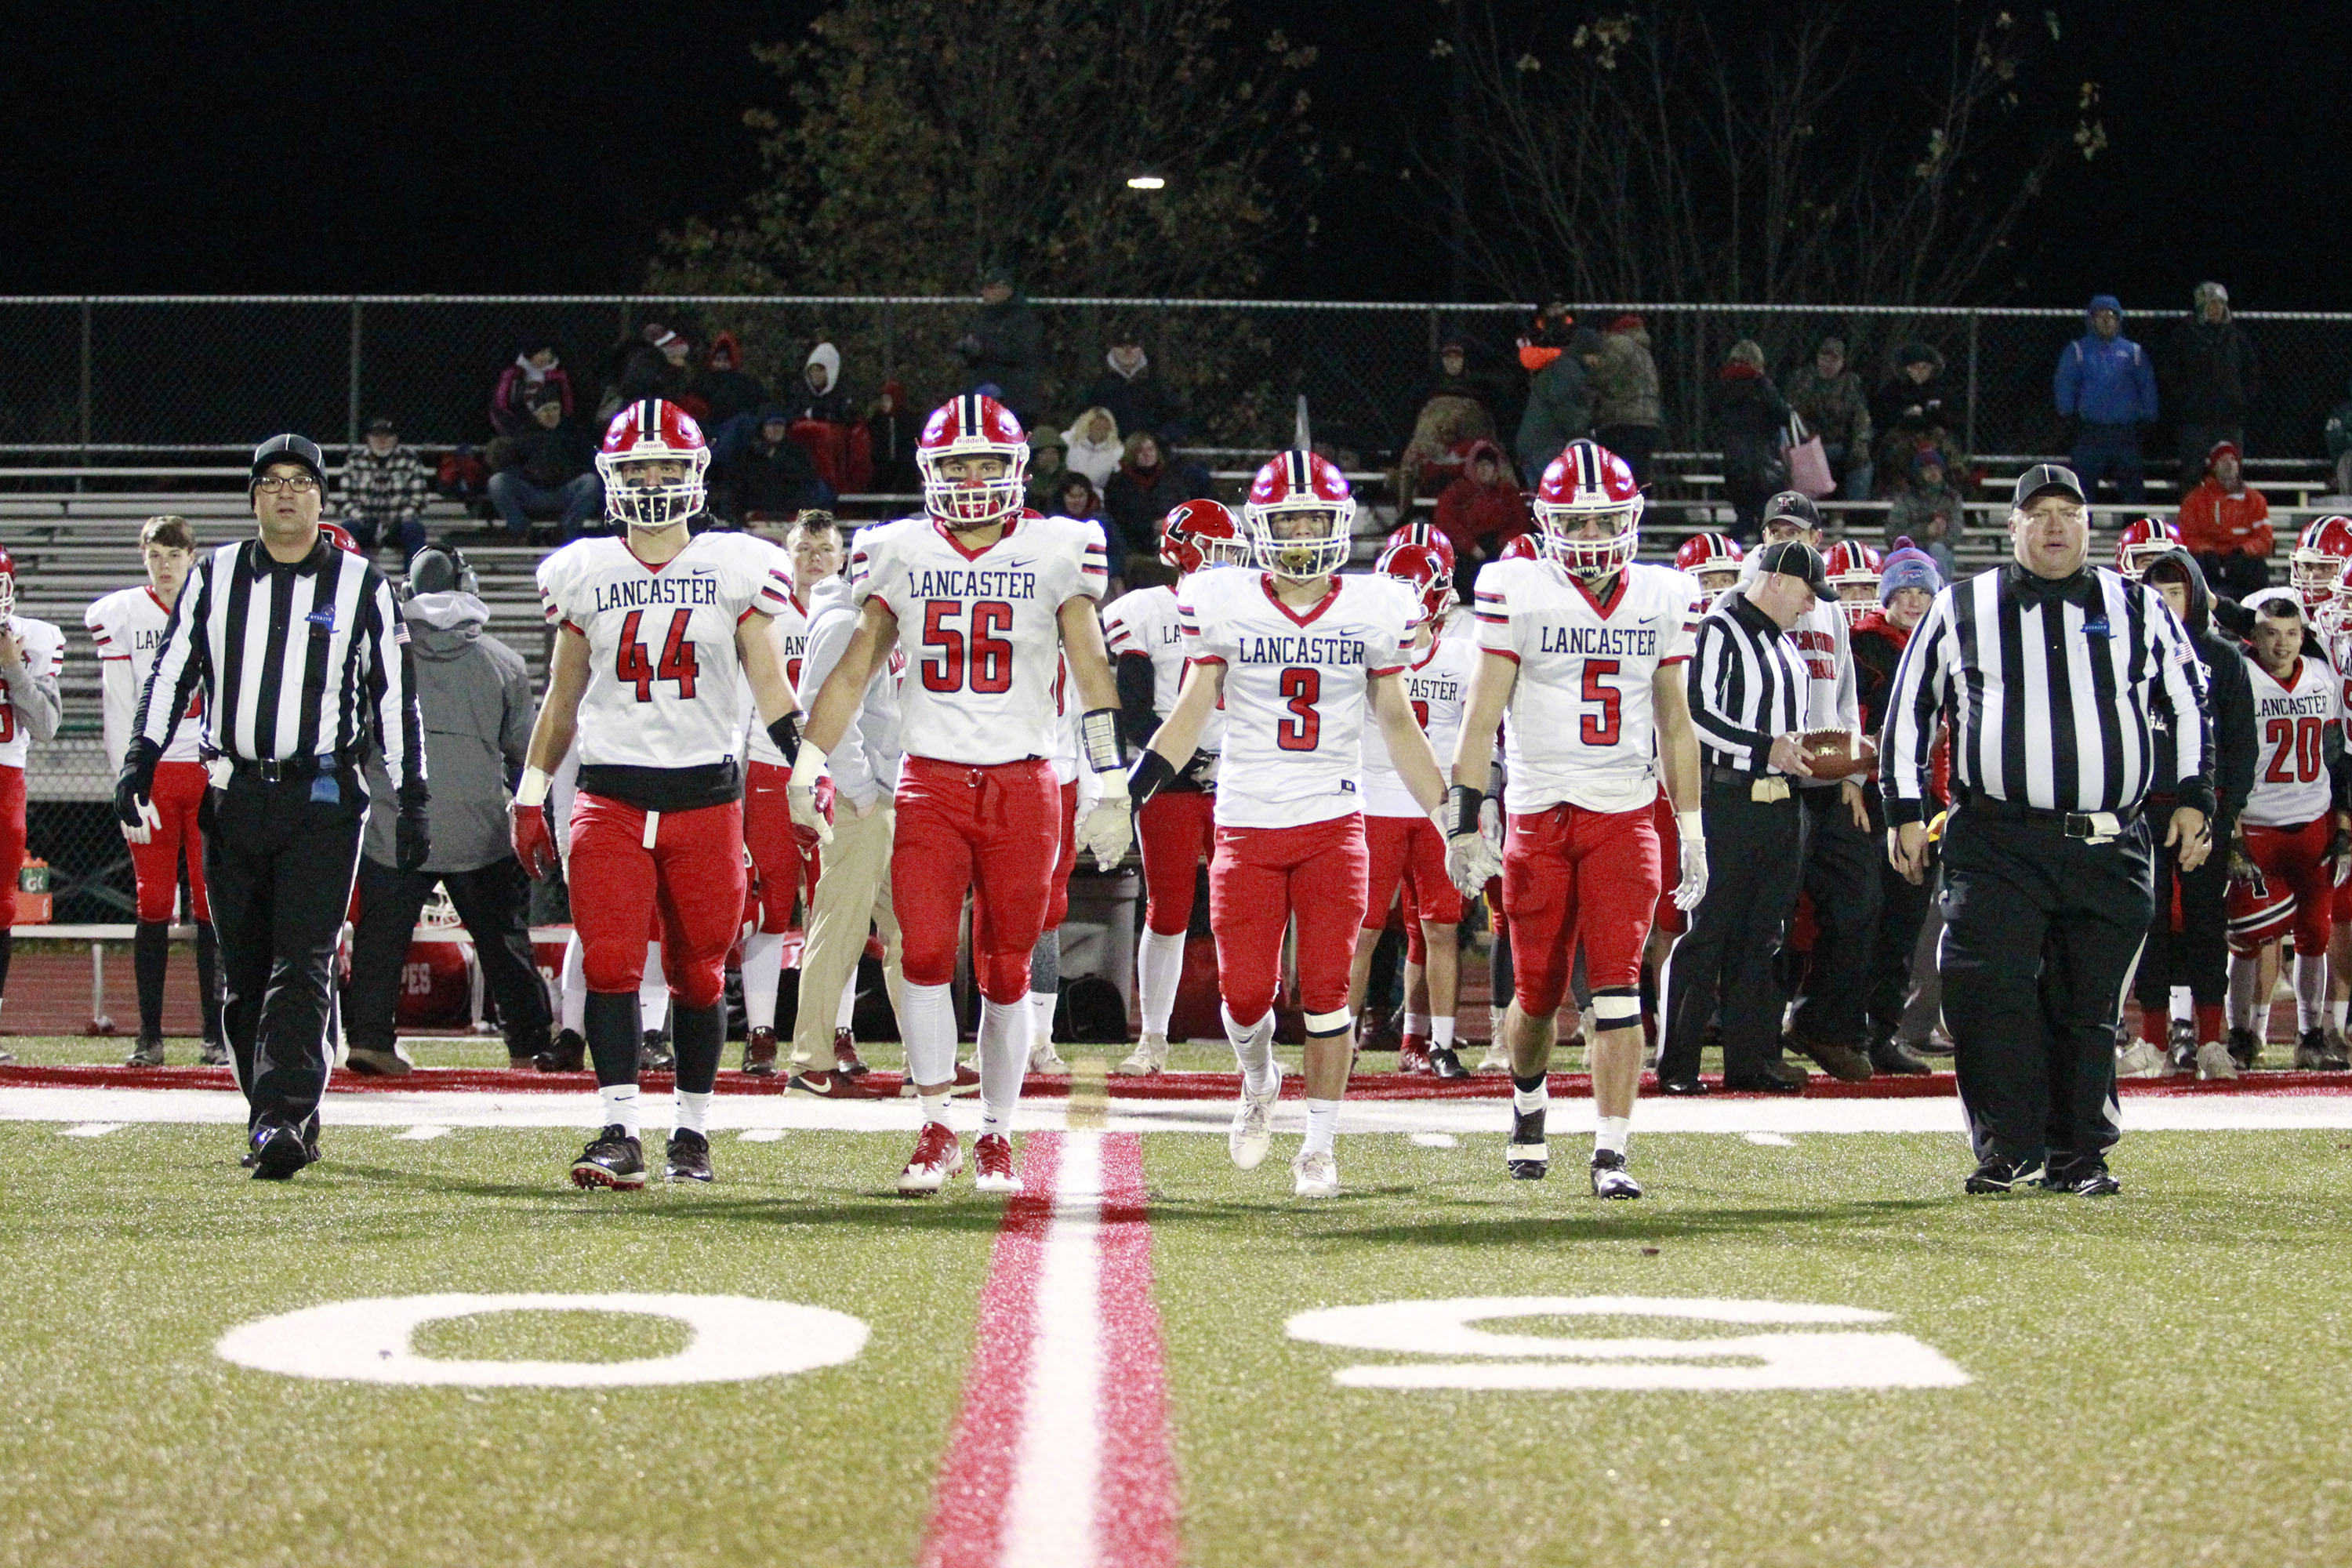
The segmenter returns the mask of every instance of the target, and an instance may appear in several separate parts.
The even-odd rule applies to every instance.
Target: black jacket
[[[1001,390],[1002,399],[1024,424],[1034,423],[1037,407],[1038,380],[1045,358],[1043,321],[1025,297],[1017,293],[1000,304],[982,304],[967,322],[964,335],[954,344],[954,352],[967,364],[967,391],[992,384]]]
[[[2214,325],[2193,318],[2177,329],[2168,365],[2170,384],[2166,388],[2167,413],[2186,423],[2240,425],[2259,390],[2259,366],[2252,342],[2233,318]]]
[[[2213,833],[2215,844],[2225,844],[2252,792],[2258,745],[2252,693],[2243,645],[2214,623],[2215,602],[2200,567],[2186,550],[2176,547],[2148,563],[2148,571],[2162,563],[2174,563],[2186,570],[2189,604],[2185,624],[2206,673],[2215,753],[2209,772],[2214,783],[2217,806]],[[2151,785],[2151,794],[2172,794],[2172,780],[2162,779]]]
[[[551,429],[532,422],[519,435],[507,438],[500,453],[500,469],[519,471],[523,479],[540,489],[555,489],[593,468],[597,447],[579,425],[567,417]]]

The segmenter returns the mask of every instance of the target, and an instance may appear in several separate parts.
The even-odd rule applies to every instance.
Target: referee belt
[[[305,754],[290,758],[268,760],[229,759],[233,776],[269,784],[309,781],[326,773],[341,772],[351,767],[356,759],[337,753],[329,755]]]
[[[1756,774],[1719,766],[1713,766],[1703,769],[1704,780],[1709,784],[1745,787],[1751,801],[1760,803],[1777,803],[1790,799],[1791,790],[1789,778],[1779,774]]]
[[[1986,820],[2013,822],[2058,831],[2067,837],[2083,839],[2094,845],[2107,843],[2122,836],[2138,821],[2141,813],[2137,806],[2120,812],[2068,812],[2033,807],[1987,796],[1969,795],[1961,806],[1962,813],[1981,813]]]

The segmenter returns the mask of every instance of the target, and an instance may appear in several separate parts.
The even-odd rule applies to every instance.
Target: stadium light
[[[1154,174],[1138,174],[1129,178],[1126,183],[1129,188],[1142,191],[1157,191],[1164,188],[1166,182],[1163,177]]]

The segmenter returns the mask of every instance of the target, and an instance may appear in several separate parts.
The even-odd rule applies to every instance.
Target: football
[[[1864,774],[1875,769],[1878,751],[1873,739],[1857,731],[1835,728],[1807,731],[1799,736],[1799,744],[1815,778],[1834,779]]]

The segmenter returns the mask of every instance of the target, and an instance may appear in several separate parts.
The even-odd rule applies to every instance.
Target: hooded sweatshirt
[[[2085,333],[2063,350],[2053,375],[2053,395],[2058,414],[2099,426],[2136,426],[2152,422],[2158,415],[2158,397],[2152,364],[2140,345],[2118,333],[2113,340],[2099,337],[2091,319],[2104,309],[2122,317],[2120,303],[2112,294],[2094,296],[2085,310]]]
[[[423,869],[428,873],[456,873],[481,868],[509,856],[508,769],[524,763],[535,710],[528,669],[520,655],[482,630],[490,614],[484,601],[471,594],[452,591],[415,595],[403,605],[414,656],[415,680],[433,791],[430,813],[432,852]],[[372,752],[366,767],[371,798],[384,806],[369,812],[362,852],[386,868],[396,864],[393,788],[379,752]]]
[[[1531,524],[1528,505],[1509,459],[1494,441],[1474,441],[1464,459],[1462,473],[1438,497],[1434,515],[1438,528],[1451,540],[1459,556],[1482,550],[1491,554],[1506,540],[1528,531]],[[1475,465],[1483,455],[1496,464],[1494,483],[1481,486],[1473,476]]]
[[[807,357],[787,408],[793,418],[847,425],[855,420],[855,407],[843,384],[841,356],[836,347],[829,342],[818,342]],[[819,367],[824,374],[824,387],[817,390],[809,372]]]
[[[899,721],[896,681],[886,660],[877,660],[858,712],[827,757],[827,770],[838,796],[861,812],[894,793],[899,766]],[[858,623],[860,612],[848,581],[835,576],[816,584],[809,595],[809,626],[803,652],[802,691],[810,702],[843,655]]]
[[[2243,646],[2214,625],[2213,598],[2200,568],[2187,550],[2176,547],[2148,562],[2142,577],[2163,563],[2172,563],[2185,569],[2189,605],[2184,622],[2192,647],[2206,671],[2213,752],[2211,769],[2217,803],[2213,834],[2215,843],[2224,845],[2251,793],[2258,746],[2251,684]],[[2168,775],[2151,781],[2150,795],[2173,795],[2174,783]],[[2169,747],[2158,746],[2157,755],[2169,757]]]
[[[1088,441],[1082,436],[1095,412],[1110,412],[1097,405],[1087,409],[1063,435],[1066,446],[1064,467],[1086,476],[1099,492],[1120,466],[1123,454],[1123,427],[1118,426],[1113,415],[1113,427],[1102,442]]]

